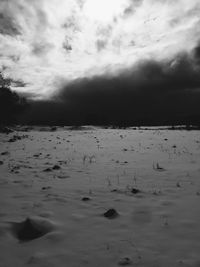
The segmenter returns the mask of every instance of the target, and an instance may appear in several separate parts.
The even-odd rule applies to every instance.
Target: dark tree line
[[[9,125],[14,124],[18,122],[18,118],[22,112],[26,109],[27,106],[27,102],[25,98],[20,96],[16,93],[11,90],[11,86],[12,80],[8,78],[5,78],[1,72],[0,73],[0,125]]]

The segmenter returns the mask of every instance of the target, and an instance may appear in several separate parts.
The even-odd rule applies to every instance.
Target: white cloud
[[[176,53],[183,50],[190,51],[198,41],[200,21],[199,15],[200,5],[199,0],[142,0],[58,0],[33,0],[0,0],[0,19],[4,21],[0,29],[0,66],[7,67],[6,73],[13,78],[23,80],[29,86],[17,89],[43,96],[47,96],[56,89],[55,82],[60,77],[70,80],[79,77],[92,75],[106,71],[126,67],[144,58],[156,58],[163,59],[171,57]]]

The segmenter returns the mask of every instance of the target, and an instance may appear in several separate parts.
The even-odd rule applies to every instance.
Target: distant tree
[[[1,72],[0,73],[0,125],[7,125],[12,124],[17,122],[18,114],[19,116],[21,112],[23,112],[27,105],[27,102],[25,98],[21,97],[16,93],[11,90],[11,86],[12,80],[3,76]]]

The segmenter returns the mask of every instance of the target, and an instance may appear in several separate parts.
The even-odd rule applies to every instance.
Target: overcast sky
[[[192,51],[199,41],[200,31],[200,0],[194,0],[78,0],[0,0],[0,67],[8,76],[23,82],[17,84],[16,90],[41,97],[48,97],[58,89],[64,81],[65,84],[80,78],[107,74],[114,75],[116,71],[131,68],[139,62],[146,60],[154,60],[163,61],[171,59],[178,53]]]

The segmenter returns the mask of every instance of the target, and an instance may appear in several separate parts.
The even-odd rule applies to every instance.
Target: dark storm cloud
[[[177,55],[173,60],[169,60],[165,62],[151,61],[140,62],[137,66],[124,70],[113,76],[108,75],[98,76],[91,78],[81,78],[74,81],[63,86],[59,94],[56,95],[54,100],[47,102],[34,102],[32,106],[31,113],[29,119],[36,123],[57,124],[114,124],[119,125],[181,123],[196,122],[200,123],[199,119],[200,117],[200,77],[199,46],[197,46],[190,55],[186,54]]]
[[[196,46],[196,47],[193,51],[193,56],[196,63],[196,64],[200,66],[200,41],[198,46]]]

